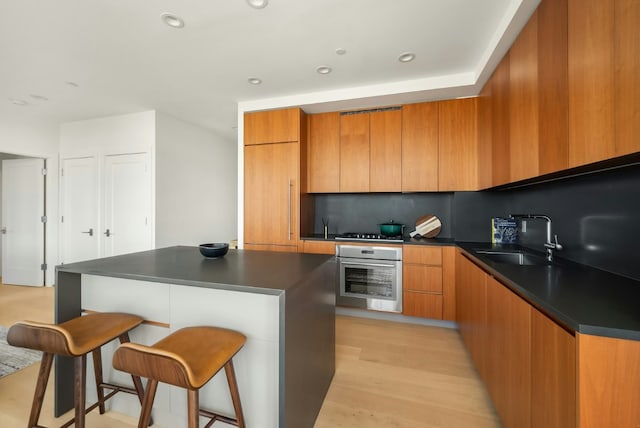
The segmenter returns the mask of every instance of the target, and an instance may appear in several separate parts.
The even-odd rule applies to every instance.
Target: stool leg
[[[188,428],[199,428],[199,391],[197,390],[187,389],[188,401]]]
[[[97,395],[99,406],[99,414],[105,414],[105,409],[104,388],[101,387],[103,380],[102,364],[101,355],[101,348],[97,348],[92,352],[95,378],[96,387]]]
[[[158,381],[155,379],[149,379],[147,383],[147,388],[142,405],[141,414],[139,420],[138,428],[147,428],[149,425],[153,404],[158,384]]]
[[[231,358],[224,366],[227,379],[237,420],[239,428],[245,428],[245,423],[241,403],[233,363]]]
[[[86,389],[86,354],[75,358],[74,359],[74,390],[75,412],[75,428],[84,428],[85,426]]]
[[[53,354],[49,353],[43,352],[42,358],[35,390],[29,421],[29,427],[33,427],[38,426],[38,422],[44,397],[53,360]]]

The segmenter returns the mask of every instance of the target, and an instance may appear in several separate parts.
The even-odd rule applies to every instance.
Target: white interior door
[[[103,230],[104,256],[110,256],[151,249],[152,245],[151,210],[151,178],[149,169],[149,156],[146,152],[135,154],[111,155],[105,157],[104,180],[104,225]]]
[[[44,198],[45,200],[44,159],[14,159],[2,161],[2,282],[8,284],[39,286],[44,285],[44,272],[41,267],[45,260],[44,251],[44,229],[45,225],[42,220],[45,213]]]
[[[100,256],[99,238],[100,234],[99,223],[99,195],[97,181],[97,166],[95,157],[76,158],[62,159],[61,165],[60,190],[60,211],[61,215],[60,232],[60,262],[65,263],[70,263],[97,258]]]

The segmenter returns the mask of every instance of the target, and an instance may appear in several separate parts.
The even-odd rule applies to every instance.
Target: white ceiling
[[[251,9],[244,0],[0,0],[0,122],[31,126],[56,126],[63,122],[155,109],[207,128],[230,140],[234,140],[238,104],[258,107],[307,100],[305,110],[317,111],[475,95],[540,0],[271,0],[266,9]],[[159,17],[164,12],[172,12],[185,20],[184,29],[166,27]],[[407,50],[416,54],[415,61],[400,64],[397,57]],[[331,66],[333,73],[319,76],[314,69],[320,65]],[[249,76],[263,79],[258,87],[247,83]],[[11,98],[29,102],[26,106],[13,105]],[[334,53],[338,47],[346,50],[345,56]]]

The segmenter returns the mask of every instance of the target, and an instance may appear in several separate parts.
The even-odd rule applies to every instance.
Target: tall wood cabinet
[[[369,114],[364,113],[360,114],[344,114],[340,115],[340,171],[339,184],[340,192],[369,192],[370,156],[370,148],[369,141],[370,129]]]
[[[640,83],[640,40],[637,29],[640,24],[640,3],[636,0],[569,0],[568,18],[569,70],[569,166],[577,166],[640,151],[640,143],[637,136],[640,131]]]
[[[309,146],[308,157],[308,191],[311,193],[338,193],[340,190],[340,115],[337,111],[328,113],[308,115],[308,142]]]
[[[402,114],[402,167],[401,188],[402,192],[438,191],[438,163],[439,155],[438,132],[438,103],[434,102],[403,105]]]
[[[244,248],[277,251],[297,251],[300,236],[301,218],[313,218],[313,212],[301,212],[304,208],[306,181],[305,162],[301,162],[301,154],[306,154],[306,117],[300,109],[286,109],[288,110],[248,113],[245,117],[245,138],[250,144],[244,146]],[[296,131],[272,129],[264,123],[280,127],[290,127]],[[282,142],[282,138],[292,138],[292,141]]]

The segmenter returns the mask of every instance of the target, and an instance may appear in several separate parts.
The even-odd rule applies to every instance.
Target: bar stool
[[[246,337],[241,333],[231,330],[213,327],[201,326],[199,327],[189,327],[178,330],[151,346],[146,346],[133,343],[125,343],[119,346],[113,357],[114,368],[149,379],[138,427],[145,428],[148,424],[158,383],[161,382],[187,389],[188,403],[188,428],[198,428],[199,415],[211,418],[206,427],[210,427],[217,420],[243,428],[245,424],[232,359],[245,343]],[[199,408],[199,389],[207,383],[224,366],[236,417],[232,418]]]
[[[102,371],[101,346],[119,337],[121,344],[129,341],[128,332],[142,323],[143,319],[137,316],[123,313],[91,313],[59,324],[51,324],[28,321],[18,322],[9,328],[6,341],[13,346],[43,351],[43,353],[29,420],[29,427],[41,428],[38,423],[54,355],[74,357],[74,391],[75,417],[63,425],[62,428],[68,427],[75,422],[75,427],[85,427],[85,414],[98,407],[101,415],[105,412],[105,402],[119,391],[138,395],[141,404],[144,391],[139,377],[132,376],[135,389],[103,382]],[[92,352],[97,392],[98,402],[86,409],[86,355]],[[105,389],[112,391],[105,396]]]

